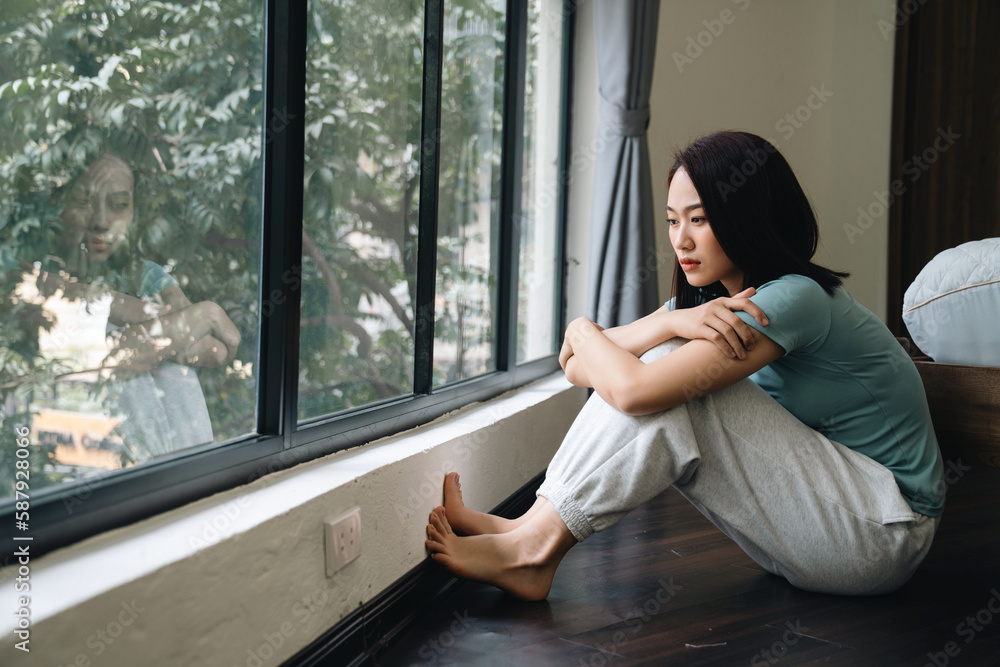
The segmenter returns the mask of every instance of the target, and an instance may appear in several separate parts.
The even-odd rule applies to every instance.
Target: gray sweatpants
[[[538,495],[549,499],[578,541],[617,522],[631,510],[673,486],[761,566],[805,590],[843,594],[877,594],[892,591],[908,580],[928,551],[940,520],[915,513],[901,495],[890,471],[869,458],[827,438],[797,420],[748,378],[713,394],[663,412],[637,417],[622,414],[594,393],[577,418],[551,462]],[[642,358],[646,364],[686,342],[677,338],[648,351]]]

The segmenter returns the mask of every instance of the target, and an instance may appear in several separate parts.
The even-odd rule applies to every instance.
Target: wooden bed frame
[[[961,459],[963,463],[980,465],[1000,468],[1000,367],[939,363],[922,356],[913,356],[913,360],[922,379],[938,441],[946,459]],[[909,351],[917,349],[906,339],[900,339],[901,344]]]

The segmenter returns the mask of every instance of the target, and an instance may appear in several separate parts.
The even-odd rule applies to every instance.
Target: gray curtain
[[[656,309],[659,305],[650,165],[646,134],[649,118],[649,100],[655,52],[659,0],[597,0],[594,4],[597,54],[601,103],[596,157],[590,243],[589,318],[605,327],[628,323]]]

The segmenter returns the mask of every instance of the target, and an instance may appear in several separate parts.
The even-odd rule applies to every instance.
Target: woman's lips
[[[683,270],[687,271],[691,270],[700,266],[700,262],[693,260],[680,260],[680,264]]]
[[[97,252],[105,252],[110,246],[110,241],[102,238],[88,238],[87,245],[90,250]]]

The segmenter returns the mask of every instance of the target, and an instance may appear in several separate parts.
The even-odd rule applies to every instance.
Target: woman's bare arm
[[[226,364],[234,358],[240,341],[239,332],[222,308],[211,302],[192,304],[178,285],[172,285],[159,292],[164,305],[153,311],[148,304],[142,309],[134,302],[146,303],[133,297],[116,298],[112,306],[112,321],[124,325],[117,333],[119,351],[114,355],[126,365],[153,367],[162,361],[169,360],[187,365],[212,367]]]
[[[761,308],[747,298],[756,292],[752,287],[732,297],[723,297],[693,308],[672,311],[663,306],[653,313],[627,325],[602,330],[604,335],[619,347],[637,358],[650,349],[672,338],[702,339],[712,342],[726,357],[743,359],[753,347],[758,334],[733,312],[739,309],[750,314],[764,327],[769,323]],[[593,386],[582,367],[573,360],[572,347],[564,342],[560,362],[570,382],[578,386],[587,387]]]
[[[110,356],[117,364],[127,369],[151,369],[166,360],[193,366],[218,366],[229,362],[235,356],[240,340],[240,334],[223,309],[213,302],[203,301],[158,317],[153,320],[135,325],[127,325],[109,333],[116,343]]]
[[[578,318],[567,328],[566,345],[571,348],[575,363],[601,397],[612,406],[627,414],[640,415],[661,411],[711,393],[748,377],[784,354],[784,349],[765,336],[758,334],[756,343],[743,359],[727,357],[718,346],[704,339],[693,340],[647,365],[603,335],[599,327],[585,318]]]

